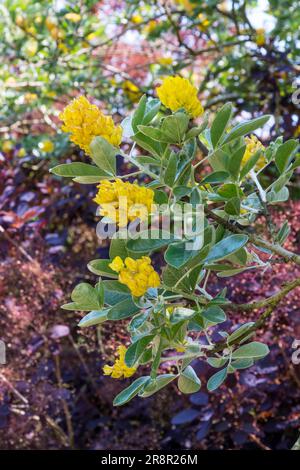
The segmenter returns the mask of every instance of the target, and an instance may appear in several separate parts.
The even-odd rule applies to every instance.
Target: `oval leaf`
[[[116,175],[116,149],[105,139],[101,137],[97,136],[92,141],[90,147],[91,153],[91,157],[98,167],[106,172],[111,175]]]
[[[178,381],[178,387],[181,392],[187,394],[198,392],[201,387],[201,381],[196,374],[194,370],[191,366],[187,366],[185,370],[181,373],[179,378]]]
[[[201,313],[204,318],[209,321],[213,323],[221,323],[225,321],[226,321],[226,314],[219,306],[215,305],[209,307]]]
[[[262,343],[258,342],[252,342],[250,343],[242,346],[235,351],[233,352],[232,357],[234,359],[244,359],[249,358],[258,359],[264,357],[269,353],[269,349],[268,346]]]
[[[159,249],[177,240],[172,236],[174,235],[156,230],[144,232],[140,234],[140,238],[132,239],[128,240],[127,245],[127,249],[132,252],[137,253],[148,253]]]
[[[231,103],[226,103],[219,111],[216,115],[212,123],[210,132],[211,140],[213,147],[215,148],[223,135],[225,131],[231,117],[232,113],[232,107]]]
[[[115,305],[110,309],[109,308],[108,314],[107,316],[109,320],[118,320],[130,317],[131,316],[140,311],[140,307],[139,307],[133,302],[131,298],[128,298]]]
[[[258,128],[262,127],[266,122],[270,119],[271,115],[266,115],[254,119],[249,121],[240,123],[233,128],[226,136],[222,143],[224,143],[222,144],[228,143],[237,138],[243,136],[252,132]]]
[[[226,258],[229,255],[237,251],[241,248],[247,243],[248,239],[248,235],[238,234],[234,234],[236,235],[231,235],[223,239],[219,242],[214,245],[210,251],[205,261],[207,263],[215,262],[215,261]]]
[[[275,162],[278,169],[281,173],[285,170],[288,164],[289,160],[291,156],[297,148],[299,144],[297,140],[291,139],[290,139],[279,146],[276,152],[275,157]]]
[[[167,385],[177,377],[177,375],[171,374],[162,374],[164,375],[159,375],[154,379],[150,381],[146,385],[145,387],[139,395],[140,396],[144,398],[148,397],[159,391],[161,389]]]
[[[192,408],[190,408],[182,411],[175,415],[172,419],[172,424],[177,425],[189,423],[195,420],[200,415],[200,411]]]
[[[105,310],[98,310],[92,311],[88,314],[84,316],[81,320],[78,325],[80,327],[86,327],[96,325],[102,323],[107,320],[107,315],[108,309],[103,309]]]
[[[119,406],[123,405],[128,402],[141,391],[150,378],[149,376],[145,376],[137,379],[128,387],[118,394],[115,398],[113,402],[114,407],[115,406]]]
[[[210,391],[213,391],[217,389],[225,380],[227,376],[227,368],[225,368],[212,375],[208,381],[207,385],[207,389]]]
[[[223,182],[230,176],[228,172],[226,171],[217,171],[210,174],[203,179],[201,180],[200,185],[206,184],[221,183]]]
[[[96,166],[80,162],[73,162],[71,163],[58,165],[51,169],[50,168],[50,172],[58,176],[71,177],[91,176],[98,177],[107,177],[109,173],[107,173]]]
[[[89,270],[90,271],[95,274],[100,276],[104,276],[112,278],[116,278],[118,277],[117,273],[110,268],[109,265],[111,262],[111,260],[97,259],[90,261],[87,266]]]
[[[147,335],[142,338],[134,343],[130,345],[126,352],[125,357],[125,362],[128,367],[133,367],[141,356],[144,353],[145,349],[153,339],[155,335]]]

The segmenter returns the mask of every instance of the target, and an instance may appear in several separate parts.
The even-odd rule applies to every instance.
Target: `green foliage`
[[[178,381],[178,387],[181,392],[186,394],[193,393],[197,392],[201,387],[201,382],[199,378],[197,376],[194,370],[191,366],[187,366],[184,370],[180,375]]]
[[[268,0],[262,9],[258,0],[237,0],[232,8],[224,2],[171,1],[167,9],[163,0],[145,2],[137,0],[122,0],[117,10],[110,9],[110,28],[107,28],[107,9],[94,0],[62,3],[28,0],[3,0],[1,4],[0,29],[1,39],[1,75],[0,84],[2,91],[0,100],[3,122],[1,140],[17,138],[26,154],[57,160],[68,151],[68,144],[60,132],[57,117],[61,106],[77,94],[93,95],[107,110],[124,116],[145,91],[150,98],[142,97],[141,106],[134,111],[132,119],[126,118],[123,122],[124,132],[127,136],[134,134],[134,140],[156,158],[166,143],[179,143],[184,138],[188,142],[204,130],[200,128],[185,129],[187,119],[182,112],[166,117],[160,129],[148,125],[158,113],[160,102],[153,94],[153,85],[166,75],[196,75],[193,63],[204,61],[203,67],[207,72],[199,87],[200,93],[206,97],[205,109],[215,112],[220,104],[224,104],[211,127],[209,141],[213,148],[224,138],[231,116],[245,110],[255,119],[262,107],[276,116],[276,122],[268,129],[272,137],[282,133],[287,137],[298,137],[300,123],[297,110],[297,60],[299,53],[299,9],[296,0],[277,1]],[[123,37],[133,32],[138,47],[126,54],[126,65],[119,58],[117,47],[129,48]],[[39,125],[23,138],[28,128],[28,115],[33,112]],[[74,182],[93,184],[97,180],[89,175],[77,175]],[[266,29],[258,28],[253,19],[257,16],[267,14]],[[224,144],[242,133],[243,129],[239,127],[228,132]],[[41,148],[42,141],[50,138],[55,147],[48,153]],[[140,60],[139,46],[142,42],[145,46],[146,62]],[[177,121],[176,129],[170,133],[169,123]],[[116,57],[110,57],[116,41]],[[247,133],[256,126],[247,123]],[[124,64],[129,72],[124,75]],[[172,43],[172,52],[167,46]]]
[[[136,396],[147,398],[175,380],[181,393],[195,393],[202,385],[191,364],[200,357],[217,370],[208,381],[207,388],[212,392],[222,385],[228,374],[249,367],[268,353],[268,347],[256,341],[249,342],[261,321],[241,324],[234,332],[221,330],[234,305],[228,300],[226,290],[222,290],[213,298],[210,292],[211,272],[221,278],[234,276],[246,271],[270,268],[274,253],[286,259],[292,257],[283,247],[290,230],[286,221],[279,227],[271,227],[271,244],[254,236],[256,216],[263,215],[268,222],[269,207],[288,200],[290,182],[300,164],[298,141],[290,137],[299,135],[299,120],[295,102],[291,97],[295,91],[296,61],[299,54],[299,8],[297,2],[269,0],[266,7],[271,19],[268,31],[257,31],[250,15],[260,2],[237,0],[229,7],[217,1],[199,2],[170,2],[167,10],[163,1],[142,2],[137,0],[124,1],[111,18],[113,35],[106,29],[107,13],[95,14],[96,1],[68,2],[56,7],[53,2],[26,0],[4,0],[0,4],[1,64],[1,140],[18,137],[26,155],[32,153],[34,158],[52,157],[51,175],[70,178],[76,183],[91,184],[116,179],[118,153],[138,170],[132,174],[145,174],[148,188],[153,188],[155,204],[165,204],[170,213],[172,229],[176,221],[176,204],[183,210],[192,206],[192,226],[200,216],[204,222],[199,232],[181,237],[163,229],[149,232],[150,214],[146,222],[147,230],[125,241],[116,235],[111,241],[108,259],[96,259],[89,262],[88,270],[99,278],[95,286],[85,282],[78,284],[71,294],[72,302],[62,305],[63,309],[87,312],[79,323],[79,327],[95,326],[107,321],[126,322],[131,343],[124,357],[128,368],[148,367],[150,376],[138,378],[115,398],[114,405],[121,406]],[[61,108],[75,96],[82,94],[91,95],[108,110],[121,117],[126,151],[114,148],[105,138],[98,136],[91,141],[89,162],[71,162],[67,139],[59,130],[58,117]],[[198,90],[206,99],[206,113],[195,123],[183,108],[171,113],[155,96],[153,85],[165,75],[195,74],[194,66],[205,55],[206,74]],[[161,283],[158,288],[150,288],[137,298],[110,265],[115,257],[135,259],[159,253],[164,260],[160,275]],[[149,61],[140,67],[140,56],[126,55],[134,64],[117,63],[113,67],[109,58],[115,38],[119,39],[131,30],[142,44],[149,40]],[[277,136],[275,141],[250,153],[246,159],[247,137],[267,124],[264,135]],[[166,52],[157,46],[172,42],[172,57],[159,57]],[[164,374],[162,364],[171,361],[176,373]],[[214,344],[212,332],[219,328],[224,340]],[[200,169],[203,162],[211,166],[208,173]],[[249,120],[243,121],[241,111],[249,113]],[[261,115],[261,108],[277,116]],[[67,154],[66,162],[60,165],[63,154]],[[196,47],[189,47],[191,37]],[[199,204],[203,212],[195,212]],[[133,91],[127,90],[128,80]],[[199,148],[204,158],[199,160]],[[151,52],[157,48],[158,57]]]
[[[224,341],[214,344],[211,334],[217,325],[221,325],[227,320],[226,309],[231,306],[224,289],[214,299],[209,293],[209,278],[211,270],[221,277],[237,275],[247,269],[263,269],[269,262],[260,258],[248,227],[263,208],[261,200],[245,195],[258,192],[264,203],[274,203],[284,197],[283,192],[293,172],[297,148],[294,140],[271,145],[266,149],[248,155],[248,161],[242,166],[246,148],[245,136],[270,120],[268,115],[231,127],[232,108],[230,104],[223,106],[215,116],[210,127],[205,123],[200,133],[190,133],[194,128],[189,116],[182,110],[166,117],[160,115],[157,101],[143,96],[133,114],[127,118],[126,125],[133,134],[131,139],[152,156],[131,154],[130,161],[153,180],[147,187],[161,188],[155,192],[157,201],[161,201],[170,209],[172,229],[175,219],[175,202],[183,209],[188,205],[195,211],[199,204],[202,210],[195,217],[203,217],[203,226],[199,232],[181,238],[168,231],[149,226],[150,219],[146,222],[147,229],[124,241],[117,233],[110,243],[110,259],[90,261],[88,269],[101,278],[95,288],[85,283],[79,284],[72,293],[73,303],[63,306],[70,309],[91,310],[78,324],[82,327],[100,324],[105,321],[118,321],[127,319],[131,343],[124,356],[126,368],[137,368],[142,364],[150,367],[150,376],[138,378],[115,398],[114,404],[118,406],[125,404],[135,396],[148,397],[176,379],[181,393],[194,393],[200,389],[201,383],[190,363],[200,357],[213,368],[220,369],[211,376],[207,384],[208,391],[213,391],[222,385],[228,374],[249,367],[268,353],[268,347],[260,342],[249,342],[249,338],[255,333],[256,323],[241,324],[234,332],[222,332]],[[137,298],[110,264],[115,257],[125,260],[128,256],[133,259],[164,251],[165,265],[162,270],[161,285],[157,288],[151,288]],[[101,171],[105,170],[109,174],[108,179],[113,180],[116,172],[116,150],[103,139],[95,138],[91,146],[93,159]],[[201,179],[196,173],[198,163],[193,162],[197,139],[208,144],[208,160],[213,168],[223,165],[227,170],[217,169]],[[65,164],[51,170],[57,174],[72,176],[79,171],[98,171],[97,167],[73,164],[70,168]],[[271,163],[278,170],[270,187],[262,188],[257,176]],[[164,361],[172,361],[178,373],[166,374],[158,373]],[[283,224],[276,236],[279,246],[284,242],[289,232],[287,224]],[[262,153],[266,165],[258,173],[257,162]],[[200,343],[194,333],[208,338],[208,344]],[[193,249],[187,249],[187,243],[192,243]],[[237,223],[246,229],[238,229]]]

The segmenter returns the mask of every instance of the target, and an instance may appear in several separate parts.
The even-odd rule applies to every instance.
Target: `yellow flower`
[[[29,92],[24,95],[24,102],[28,104],[29,104],[36,100],[37,98],[37,94],[35,93],[31,93]]]
[[[130,290],[133,296],[139,297],[145,294],[149,288],[154,288],[160,286],[160,279],[158,274],[151,265],[151,259],[144,256],[136,260],[129,257],[125,258],[124,263],[120,257],[116,257],[109,266],[113,270],[119,273],[119,282],[127,286]]]
[[[45,92],[45,96],[49,98],[55,98],[56,96],[56,92],[54,91],[49,91],[51,90]]]
[[[34,22],[37,24],[41,24],[43,20],[42,16],[39,15],[34,18]]]
[[[300,135],[300,125],[298,125],[294,132],[294,136],[297,137],[299,137]]]
[[[17,155],[20,159],[21,158],[25,156],[26,156],[26,151],[24,147],[22,147],[18,150]]]
[[[247,214],[249,211],[247,209],[243,208],[240,209],[240,214],[243,215]]]
[[[151,34],[156,28],[159,23],[158,24],[157,20],[150,20],[148,24],[145,26],[144,31],[146,33]]]
[[[118,256],[114,258],[114,259],[110,265],[109,265],[112,270],[116,272],[120,272],[124,267],[124,263],[120,256]]]
[[[56,23],[54,21],[51,17],[46,17],[45,24],[47,28],[49,31],[55,27],[56,27]]]
[[[140,90],[134,83],[129,80],[125,80],[122,85],[122,87],[126,95],[130,100],[132,103],[138,102],[142,95],[141,91]]]
[[[173,61],[174,60],[170,57],[162,57],[158,59],[158,63],[161,65],[165,66],[170,65],[172,65]]]
[[[265,149],[264,145],[263,145],[255,135],[251,135],[250,137],[245,137],[246,144],[246,148],[242,161],[242,165],[245,165],[251,156],[257,152],[259,150],[264,151]],[[265,156],[261,155],[256,164],[256,168],[259,170],[263,168],[266,162],[264,157]]]
[[[22,28],[22,27],[26,26],[27,22],[25,17],[21,15],[17,15],[15,19],[15,21],[16,25]]]
[[[198,16],[199,21],[200,19],[200,24],[198,26],[200,30],[200,31],[205,32],[208,28],[209,24],[210,26],[210,21],[207,19],[203,13],[200,13]]]
[[[265,29],[263,28],[258,28],[256,31],[256,39],[255,41],[258,46],[263,46],[265,43]]]
[[[25,55],[29,57],[33,57],[37,53],[38,47],[38,43],[35,39],[31,38],[32,39],[27,40],[22,48]]]
[[[97,43],[98,41],[99,43],[99,36],[94,32],[92,32],[88,34],[85,39],[86,39],[87,42],[93,44],[93,45]]]
[[[64,54],[68,53],[68,48],[64,42],[59,42],[57,48],[58,46],[58,49],[62,51],[63,55]]]
[[[98,187],[98,192],[94,200],[98,204],[100,205],[100,215],[103,216],[108,217],[122,227],[126,226],[128,222],[140,217],[140,220],[147,220],[148,216],[151,212],[153,202],[154,194],[153,190],[148,188],[142,187],[128,182],[124,182],[117,178],[115,182],[111,182],[107,180],[102,180]]]
[[[157,93],[160,100],[165,106],[173,111],[176,111],[182,108],[184,108],[188,114],[195,118],[203,114],[203,108],[197,96],[197,89],[187,79],[176,76],[174,77],[169,77],[165,78],[162,85],[157,88]]]
[[[122,130],[121,126],[115,126],[111,116],[105,116],[96,105],[92,105],[84,96],[80,96],[72,101],[59,116],[59,117],[64,123],[62,127],[62,131],[71,133],[70,140],[81,147],[88,155],[90,152],[90,145],[92,141],[96,136],[100,136],[104,138],[114,146],[119,146],[122,136]]]
[[[80,14],[76,14],[76,13],[71,12],[64,15],[64,17],[68,20],[74,23],[76,23],[80,21],[81,20],[81,16]]]
[[[39,148],[40,148],[42,152],[49,153],[53,151],[54,150],[54,146],[53,142],[49,140],[46,140],[39,143]]]
[[[196,6],[196,4],[195,3],[190,1],[191,0],[175,0],[175,3],[181,5],[186,11],[190,13],[193,12],[193,11]]]
[[[62,37],[63,35],[63,34],[58,27],[56,23],[52,18],[48,17],[47,17],[45,21],[46,28],[47,28],[52,38],[55,40]]]
[[[26,30],[26,32],[33,36],[35,36],[37,31],[36,32],[36,28],[33,26],[29,27],[27,27]]]
[[[2,150],[5,154],[6,153],[10,152],[13,148],[13,142],[11,140],[7,140],[3,142],[2,146]]]
[[[135,15],[133,15],[130,20],[131,20],[131,22],[135,24],[139,24],[143,22],[143,19],[141,15],[137,14]]]
[[[113,378],[117,379],[122,377],[126,378],[130,377],[136,372],[137,368],[133,367],[128,367],[125,362],[125,355],[127,350],[125,346],[121,345],[122,346],[119,346],[117,350],[119,358],[115,360],[115,362],[112,366],[106,365],[103,368],[104,375],[109,375]]]

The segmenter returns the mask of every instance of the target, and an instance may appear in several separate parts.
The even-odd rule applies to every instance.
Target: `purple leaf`
[[[175,415],[172,419],[172,424],[176,425],[189,423],[195,420],[199,415],[199,411],[191,408],[184,410]]]

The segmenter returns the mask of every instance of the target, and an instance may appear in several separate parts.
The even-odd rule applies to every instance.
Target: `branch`
[[[236,311],[248,311],[270,307],[274,307],[291,291],[300,286],[300,277],[294,280],[287,283],[283,286],[279,292],[265,299],[258,301],[249,303],[239,304],[231,302],[222,306],[222,308],[231,310]],[[166,290],[172,292],[177,295],[181,295],[184,299],[190,300],[205,306],[210,303],[206,299],[202,298],[197,294],[187,293],[175,287],[171,287],[164,285],[161,286]]]
[[[20,252],[29,262],[33,262],[34,261],[32,257],[23,249],[23,247],[10,237],[10,236],[0,224],[0,234],[3,234],[7,241],[11,243],[16,249],[20,251]]]
[[[300,255],[285,249],[281,245],[277,244],[273,244],[261,238],[251,234],[247,233],[250,242],[255,245],[260,247],[271,251],[276,254],[285,259],[286,262],[291,262],[291,261],[300,266]],[[226,228],[233,233],[240,234],[245,234],[245,231],[241,230],[239,227],[228,221],[219,216],[205,206],[204,210],[207,215],[221,225]]]
[[[300,285],[300,278],[287,284],[278,294],[273,296],[266,301],[262,301],[261,304],[265,303],[265,305],[269,304],[268,308],[265,311],[256,321],[250,328],[245,331],[246,332],[232,341],[227,342],[226,340],[220,342],[208,353],[213,354],[219,352],[225,349],[229,346],[232,346],[238,343],[238,345],[241,341],[249,336],[249,334],[256,332],[256,330],[260,328],[265,324],[267,320],[274,311],[279,303],[291,290]]]
[[[223,307],[228,308],[234,310],[240,310],[247,311],[251,310],[264,308],[270,306],[275,306],[291,291],[300,285],[300,277],[294,280],[285,284],[281,290],[277,293],[265,299],[255,302],[244,304],[239,304],[231,303]]]
[[[232,341],[227,341],[226,339],[216,344],[216,345],[213,349],[209,351],[209,355],[214,355],[214,354],[222,351],[227,348],[236,344],[239,344],[242,340],[246,338],[252,333],[256,332],[256,330],[260,328],[264,325],[266,321],[273,312],[275,309],[275,305],[271,305],[258,319],[249,329],[247,329],[245,333],[239,336],[235,339]]]

